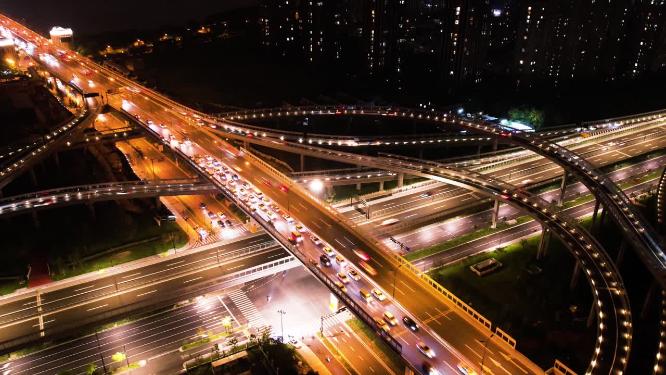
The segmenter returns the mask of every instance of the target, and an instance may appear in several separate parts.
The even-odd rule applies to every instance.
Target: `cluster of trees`
[[[523,107],[518,108],[513,108],[508,111],[508,116],[510,120],[520,122],[532,126],[535,130],[539,130],[543,126],[544,122],[544,112],[535,108]]]

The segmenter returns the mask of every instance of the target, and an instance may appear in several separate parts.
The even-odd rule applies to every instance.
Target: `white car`
[[[347,273],[353,280],[358,281],[362,278],[361,277],[359,273],[353,268],[351,267],[347,267]]]
[[[461,374],[468,375],[477,375],[477,372],[473,370],[470,366],[462,363],[461,363],[457,365],[457,367]]]
[[[286,222],[290,224],[294,223],[294,219],[289,215],[288,214],[284,214],[283,217]]]
[[[372,290],[372,294],[378,301],[382,302],[386,300],[386,296],[384,294],[381,290],[375,288],[375,289]]]
[[[319,238],[315,236],[311,236],[310,238],[314,244],[318,246],[322,244],[321,240]]]
[[[433,350],[427,345],[423,342],[419,342],[416,344],[419,351],[424,355],[429,358],[434,358],[435,354]]]

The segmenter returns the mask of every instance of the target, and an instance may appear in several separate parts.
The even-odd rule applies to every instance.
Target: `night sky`
[[[149,29],[165,25],[181,25],[192,19],[203,19],[205,16],[226,10],[255,4],[257,0],[94,0],[0,0],[0,12],[16,19],[23,19],[31,26],[40,31],[47,31],[52,26],[72,27],[75,33],[87,34],[108,31],[131,29]]]

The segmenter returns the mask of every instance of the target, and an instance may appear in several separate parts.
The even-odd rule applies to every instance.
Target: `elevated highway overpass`
[[[166,108],[172,112],[161,115],[172,119],[174,127],[181,129],[188,133],[193,140],[201,145],[204,150],[211,150],[214,155],[222,151],[219,145],[207,135],[205,130],[196,130],[198,129],[195,124],[191,124],[191,120],[188,112],[182,113],[180,112],[184,107],[176,104],[175,106],[171,107],[171,100],[161,97],[157,94],[149,90],[145,90],[143,88],[139,89],[148,99],[146,101],[155,100],[155,102],[151,105],[154,107],[166,106]],[[599,362],[592,362],[592,367],[597,368],[603,364],[605,366],[611,366],[611,368],[616,365],[616,362],[609,363],[605,357],[603,363]],[[488,131],[493,136],[498,136],[498,132],[492,132],[492,129],[485,127],[476,126],[476,129]],[[258,186],[261,186],[257,176],[248,176],[247,178],[253,181],[257,182]],[[344,252],[350,259],[354,257],[351,253],[352,249],[345,249]],[[237,162],[233,162],[237,167],[242,169],[244,165]],[[114,82],[120,79],[115,75],[110,75]],[[514,366],[509,363],[505,362],[499,362],[505,366]],[[283,206],[284,202],[284,197],[278,199]],[[305,206],[309,202],[301,201],[299,203]],[[626,357],[624,356],[617,359],[626,361]],[[407,280],[413,279],[414,276],[407,276]],[[149,113],[153,110],[149,106],[147,110]],[[360,243],[364,243],[363,239],[358,239]],[[30,33],[24,30],[23,35]],[[84,64],[90,64],[87,66],[92,66],[88,61]],[[465,122],[457,124],[460,125],[465,125]],[[316,227],[314,220],[311,224]],[[14,25],[15,29],[21,25]],[[258,163],[261,161],[255,160],[252,161]],[[11,21],[5,20],[6,24]],[[415,173],[420,171],[413,171],[409,171]],[[470,129],[475,126],[470,125]],[[605,342],[602,338],[601,343]],[[629,340],[631,335],[628,334]],[[389,283],[385,281],[384,284]],[[628,354],[628,347],[627,349],[627,356]],[[108,72],[104,73],[108,75]],[[253,171],[257,171],[254,168]],[[470,183],[469,181],[464,183]],[[308,221],[312,221],[309,218]],[[577,243],[580,240],[576,240]],[[382,259],[381,257],[377,259]],[[630,322],[629,327],[630,329]]]
[[[40,191],[0,199],[0,216],[6,216],[20,214],[28,211],[60,207],[75,204],[112,200],[141,198],[159,196],[196,195],[216,192],[217,188],[212,184],[196,179],[179,179],[175,180],[137,181],[92,184],[66,187]]]

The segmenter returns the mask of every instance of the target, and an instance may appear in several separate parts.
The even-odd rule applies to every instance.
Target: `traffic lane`
[[[395,374],[400,369],[390,369],[385,367],[371,350],[369,346],[361,341],[357,336],[353,335],[352,331],[344,324],[339,324],[333,327],[338,333],[332,333],[326,337],[350,364],[358,374],[377,374],[390,373]]]
[[[104,314],[116,314],[118,309],[149,301],[156,303],[160,301],[174,299],[174,290],[181,294],[199,290],[203,284],[207,284],[227,274],[264,263],[268,260],[272,260],[286,256],[285,250],[279,248],[243,259],[234,260],[226,263],[221,263],[220,266],[215,265],[209,269],[195,271],[190,274],[177,277],[158,286],[150,285],[139,287],[133,290],[124,292],[118,295],[102,297],[95,301],[86,301],[76,308],[70,308],[66,310],[43,315],[45,321],[51,321],[51,329],[60,329],[64,326],[78,326],[83,319],[95,319]],[[45,334],[51,333],[47,324]]]
[[[131,363],[178,348],[183,340],[194,337],[199,329],[203,327],[210,327],[212,322],[219,326],[224,311],[218,306],[214,306],[213,310],[203,311],[195,304],[182,309],[170,311],[156,319],[144,320],[98,334],[99,341],[93,336],[86,337],[73,344],[55,348],[38,356],[38,358],[12,363],[11,368],[18,373],[36,374],[62,370],[77,370],[91,362],[99,361],[98,365],[101,366],[100,354],[104,355],[107,366],[114,362],[110,357],[116,352],[126,352]]]
[[[407,233],[391,230],[391,226],[383,227],[382,234],[390,235],[411,248],[416,249],[445,241],[455,236],[470,232],[474,229],[488,224],[492,217],[492,208],[456,219],[450,219],[442,223],[427,226]],[[639,162],[639,163],[616,170],[608,174],[613,181],[617,181],[641,174],[650,168],[654,168],[666,162],[666,155]],[[501,205],[498,215],[499,220],[514,219],[524,214],[513,206],[507,205]],[[565,196],[565,200],[574,199],[584,193],[588,193],[587,188],[579,182],[568,185]],[[556,201],[559,197],[559,189],[553,189],[539,195],[547,201]],[[397,246],[390,242],[386,242],[390,246]]]
[[[434,267],[445,265],[471,255],[473,255],[508,242],[512,242],[519,238],[532,235],[541,230],[541,226],[538,222],[533,221],[509,228],[502,231],[458,246],[444,252],[435,254],[425,257],[414,263],[419,268],[425,271],[429,270]],[[570,208],[565,210],[566,214],[572,217],[581,217],[590,214],[594,208],[594,201],[590,201]],[[651,186],[656,180],[643,183],[626,190],[627,193],[637,192]]]
[[[56,359],[61,359],[71,357],[76,354],[84,355],[90,351],[98,351],[98,346],[97,338],[93,335],[89,335],[61,345],[48,348],[42,351],[28,355],[20,359],[10,362],[12,371],[21,370],[28,370],[47,365]],[[139,320],[120,327],[114,328],[108,331],[100,332],[97,337],[100,339],[99,345],[109,345],[109,340],[117,336],[117,332],[121,331],[123,337],[139,336],[143,333],[162,327],[166,325],[179,324],[184,318],[191,319],[188,315],[188,310],[195,308],[191,305],[186,308],[171,310],[165,310],[148,318]],[[69,362],[68,358],[65,362]]]
[[[372,258],[370,263],[377,268],[378,274],[373,280],[385,290],[391,290],[391,283],[393,279],[387,274],[397,267],[385,259],[383,254],[379,254],[367,248],[362,241],[350,233],[336,221],[318,218],[326,225],[326,231],[318,231],[318,235],[354,264],[358,269],[357,256],[352,252],[357,247],[369,252]],[[410,273],[398,270],[402,274],[400,278],[406,289],[414,291],[406,298],[401,298],[397,295],[397,300],[409,311],[419,310],[418,318],[429,319],[445,314],[450,308],[430,288],[425,286]],[[320,226],[311,215],[321,214],[318,207],[313,206],[293,193],[277,193],[274,188],[264,189],[264,193],[274,200],[283,208],[289,206],[294,216],[311,228]],[[247,180],[257,186],[261,186],[264,179],[272,179],[260,169],[235,159],[230,159],[225,155],[227,161],[241,169],[240,173]],[[454,324],[461,326],[459,336],[465,333],[465,337],[474,336],[480,339],[484,337],[476,326],[459,317],[455,314],[450,314]],[[453,330],[449,328],[444,330],[442,326],[432,327],[445,340],[450,341],[455,340],[460,344],[464,344],[449,335]],[[507,362],[505,358],[500,356],[493,359],[502,366],[518,371],[514,366],[513,362]],[[417,291],[427,289],[425,296],[421,296],[417,299],[424,299],[419,303],[414,303],[413,293],[418,295]],[[473,358],[463,345],[452,345],[468,358]],[[495,343],[491,343],[490,348],[495,351],[500,352],[499,348]],[[288,195],[292,202],[287,204]],[[338,241],[343,239],[348,242]]]
[[[12,301],[3,302],[0,306],[0,324],[3,324],[17,318],[22,318],[35,315],[37,312],[37,304],[36,292],[28,295],[22,295],[17,298],[12,298]]]
[[[61,308],[61,310],[47,312],[41,315],[43,319],[46,334],[51,333],[51,329],[59,330],[63,325],[70,324],[75,326],[85,318],[94,318],[104,314],[113,314],[120,308],[152,300],[165,300],[173,297],[173,291],[183,292],[200,287],[200,285],[233,272],[264,263],[268,260],[274,260],[287,255],[283,249],[275,247],[244,258],[230,260],[226,262],[221,258],[219,264],[216,262],[203,269],[194,270],[185,275],[180,275],[165,281],[146,283],[131,289],[121,291],[117,294],[102,296],[92,300],[87,300]],[[25,326],[25,319],[11,322],[0,326],[0,336],[5,342],[34,332],[33,327]],[[24,327],[18,333],[15,329],[10,331],[10,327]]]
[[[182,257],[170,259],[166,258],[164,262],[152,264],[139,270],[128,271],[100,279],[42,294],[41,298],[43,311],[49,311],[54,310],[71,304],[98,297],[133,287],[139,284],[151,282],[170,277],[172,273],[190,270],[194,267],[203,267],[217,258],[218,251],[204,250],[189,254]],[[250,237],[238,241],[222,245],[215,249],[220,249],[219,255],[223,256],[228,253],[236,251],[244,248],[274,242],[267,235],[259,238]]]
[[[601,158],[599,166],[608,164],[612,161],[626,159],[627,155],[619,154],[623,149],[635,147],[634,141],[638,139],[643,140],[650,138],[650,142],[639,142],[646,144],[652,142],[656,148],[666,144],[666,138],[663,134],[663,129],[649,129],[646,133],[622,135],[613,142],[625,144],[616,150],[605,151],[603,144],[595,143],[576,149],[579,154],[585,157],[590,154],[597,154],[596,158]],[[511,182],[523,182],[527,183],[534,182],[561,174],[561,168],[546,159],[539,159],[500,169],[489,174]],[[393,200],[384,201],[379,204],[372,205],[374,211],[401,206],[406,203],[425,203],[429,200],[437,200],[437,196],[448,189],[438,186],[426,192],[409,194]],[[639,154],[648,150],[644,148],[638,148],[634,150],[634,154]],[[347,211],[346,214],[355,219],[362,217],[354,215],[354,211]],[[514,170],[520,165],[520,171]]]

